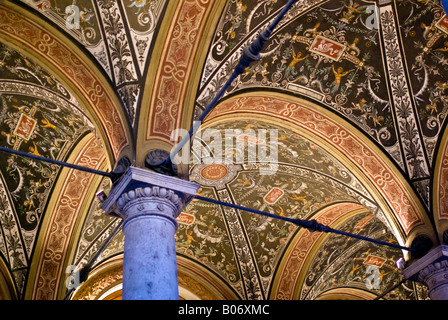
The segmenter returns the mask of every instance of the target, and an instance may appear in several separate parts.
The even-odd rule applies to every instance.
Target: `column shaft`
[[[175,233],[177,229],[177,223],[175,219],[181,210],[181,202],[179,198],[173,191],[157,187],[148,187],[132,190],[123,194],[117,202],[120,214],[124,218],[123,227],[125,238],[123,273],[123,300],[179,300],[177,272],[177,265],[175,245]]]
[[[175,238],[175,234],[178,226],[176,218],[197,192],[199,185],[179,178],[164,175],[145,169],[131,166],[114,186],[102,206],[106,214],[121,217],[123,221],[124,242],[123,283],[123,290],[122,299],[127,300],[168,300],[179,299]]]
[[[175,300],[179,298],[177,276],[177,265],[174,235],[176,230],[172,222],[160,216],[143,215],[127,222],[126,219],[123,229],[125,237],[123,273],[123,300]]]

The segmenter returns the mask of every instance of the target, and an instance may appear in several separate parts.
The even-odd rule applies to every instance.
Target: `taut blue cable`
[[[234,204],[228,203],[213,199],[197,195],[192,195],[197,199],[220,205],[261,215],[280,220],[286,221],[307,229],[313,232],[317,231],[320,232],[333,233],[368,241],[379,244],[399,249],[415,252],[417,251],[411,248],[405,247],[387,242],[341,231],[332,228],[319,223],[315,220],[308,220],[294,219],[276,215],[254,209],[248,208]],[[0,147],[0,151],[6,152],[34,159],[59,165],[108,177],[112,179],[116,179],[120,176],[115,173],[109,173],[79,166],[31,154],[2,147]]]
[[[443,6],[446,13],[448,13],[448,0],[441,0],[442,6]]]
[[[233,204],[228,203],[213,199],[204,197],[203,196],[195,195],[195,198],[204,201],[237,209],[276,219],[286,221],[296,225],[307,229],[312,232],[319,232],[332,233],[339,234],[344,236],[358,239],[368,241],[374,243],[412,252],[417,250],[410,248],[387,242],[380,240],[370,238],[359,235],[346,232],[339,230],[334,229],[328,226],[324,225],[320,223],[315,220],[306,220],[296,219],[280,216],[249,208]]]
[[[64,162],[57,160],[51,159],[20,151],[6,148],[2,147],[0,147],[0,151],[9,153],[30,158],[37,160],[46,162],[54,164],[65,167],[68,167],[74,169],[91,173],[108,177],[112,179],[113,180],[117,178],[118,176],[117,174],[112,172],[110,173],[97,170]]]
[[[237,77],[244,72],[246,68],[250,66],[251,63],[260,59],[260,53],[267,41],[269,40],[272,33],[276,27],[297,0],[290,0],[283,8],[272,23],[268,27],[265,31],[260,34],[251,44],[243,49],[243,54],[233,72],[227,81],[205,110],[201,114],[187,133],[171,153],[169,158],[158,163],[152,165],[153,167],[162,166],[168,169],[174,158],[186,144],[194,136],[202,122],[215,107],[219,100]]]

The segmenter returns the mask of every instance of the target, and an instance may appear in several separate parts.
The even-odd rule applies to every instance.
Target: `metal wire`
[[[276,27],[297,0],[290,0],[283,8],[276,18],[264,32],[262,32],[254,42],[243,50],[243,54],[238,64],[227,81],[215,97],[208,106],[196,120],[196,124],[191,127],[188,133],[171,153],[169,158],[152,166],[158,166],[170,163],[196,132],[202,122],[210,113],[235,79],[253,62],[259,59],[261,51]],[[276,215],[254,209],[244,207],[197,195],[193,195],[196,199],[268,217],[275,219],[282,220],[307,229],[312,232],[318,232],[333,233],[398,249],[415,252],[415,249],[410,248],[379,240],[366,237],[334,229],[330,227],[317,222],[316,220],[309,220],[295,219]],[[86,172],[111,178],[114,181],[121,175],[113,172],[109,173],[64,162],[35,155],[11,149],[0,147],[0,151],[30,158]],[[115,235],[121,227],[121,222],[114,230],[105,242],[94,256],[79,272],[82,279],[86,279],[93,263]],[[404,279],[373,300],[378,300],[397,288],[409,279]],[[64,299],[67,299],[74,290],[72,289],[66,295]],[[442,0],[442,5],[447,6],[448,0]]]
[[[311,232],[321,232],[339,234],[344,236],[358,239],[381,245],[412,252],[416,252],[415,249],[410,248],[387,242],[350,233],[335,229],[317,222],[316,220],[309,220],[295,219],[276,215],[254,209],[249,208],[197,195],[193,195],[196,199],[228,207],[235,209],[253,213],[275,219],[282,220],[307,229]],[[83,167],[56,160],[43,157],[2,147],[0,147],[0,151],[14,154],[46,162],[96,174],[116,179],[119,175]],[[80,279],[83,283],[87,278],[93,263],[99,255],[105,248],[121,227],[122,221],[115,229],[91,260],[79,271]],[[405,279],[375,299],[378,300],[397,288],[404,283],[408,279]],[[68,299],[70,295],[74,292],[74,288],[70,289],[64,297],[64,300]]]

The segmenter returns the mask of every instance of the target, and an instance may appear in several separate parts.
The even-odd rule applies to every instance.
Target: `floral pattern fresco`
[[[324,106],[353,123],[367,136],[378,143],[412,182],[429,211],[430,203],[428,188],[434,150],[446,117],[444,72],[446,56],[447,21],[439,1],[387,1],[377,9],[368,1],[351,0],[347,1],[300,1],[293,6],[290,13],[280,24],[262,51],[260,60],[253,63],[229,88],[225,95],[263,88],[287,92],[300,97],[304,97]],[[259,28],[265,28],[278,12],[278,1],[260,1],[255,4],[242,0],[229,1],[215,33],[198,91],[196,117],[209,104],[235,67],[244,47],[256,38]]]
[[[225,170],[213,164],[192,164],[190,171],[190,180],[202,183],[199,195],[256,209],[280,216],[304,219],[312,219],[320,210],[342,202],[357,204],[369,208],[370,228],[364,228],[363,235],[386,239],[382,234],[387,231],[387,240],[396,241],[385,225],[382,212],[367,191],[343,165],[317,144],[287,129],[275,126],[278,131],[278,159],[281,164],[274,175],[259,175],[259,164],[246,164],[247,158],[241,163],[225,164]],[[287,222],[236,210],[197,200],[193,200],[183,211],[178,218],[179,227],[176,237],[177,253],[201,263],[225,280],[242,299],[265,299],[269,294],[277,265],[289,243],[301,229]],[[98,209],[100,204],[94,203],[87,219],[78,248],[77,264],[85,265],[98,249],[112,231],[116,221],[101,215]],[[232,123],[232,128],[239,128],[248,134],[260,130],[272,130],[274,126],[251,120],[240,120]],[[97,261],[98,264],[122,252],[124,237],[120,231]],[[212,127],[224,133],[230,127],[227,122]],[[349,232],[357,229],[349,222],[345,227]],[[353,245],[364,248],[364,244],[352,240]],[[390,275],[390,281],[396,281],[398,274]],[[234,154],[242,150],[234,149],[228,151]],[[341,268],[340,274],[343,279],[345,270]],[[393,251],[397,258],[401,253]],[[88,253],[81,259],[81,253]],[[109,187],[99,186],[105,190]]]
[[[79,104],[65,88],[48,72],[5,44],[0,43],[0,102],[1,106],[0,119],[0,138],[2,146],[8,148],[52,159],[64,161],[80,138],[95,131],[91,123],[80,108]],[[54,184],[60,171],[60,167],[53,164],[11,154],[3,153],[0,159],[2,209],[3,213],[0,217],[0,243],[2,258],[10,262],[18,290],[21,295],[36,237]]]
[[[260,164],[247,164],[247,155],[243,163],[226,164],[227,171],[218,171],[215,164],[193,164],[190,171],[190,179],[208,186],[200,188],[200,194],[204,196],[270,213],[279,216],[303,219],[311,219],[319,210],[341,202],[351,202],[365,205],[377,216],[376,223],[386,229],[381,211],[366,190],[344,166],[317,144],[299,135],[281,127],[275,126],[278,131],[278,159],[281,164],[274,175],[259,175]],[[180,227],[177,236],[178,251],[202,262],[229,281],[243,299],[265,299],[269,294],[277,264],[288,244],[300,228],[283,221],[225,208],[195,200],[187,208],[181,216]],[[238,128],[247,133],[274,129],[273,125],[264,124],[254,120],[241,120],[232,122],[231,128]],[[224,134],[230,123],[223,122],[212,127]],[[236,154],[240,151],[235,143],[235,149],[225,151]]]
[[[190,180],[200,184],[199,195],[267,212],[280,218],[266,217],[193,199],[177,219],[179,225],[175,238],[178,257],[193,262],[224,283],[241,299],[318,299],[333,291],[350,288],[372,296],[380,294],[402,280],[394,262],[402,255],[401,251],[341,236],[308,232],[279,218],[313,219],[317,217],[341,230],[394,243],[398,242],[376,198],[346,165],[316,140],[288,127],[286,117],[278,124],[268,116],[257,114],[256,119],[220,117],[204,124],[224,134],[226,129],[240,129],[248,145],[278,145],[276,172],[270,175],[259,174],[266,164],[259,158],[248,162],[248,152],[236,145],[221,151],[233,161],[226,163],[190,163]],[[256,91],[297,97],[327,111],[333,119],[342,119],[359,131],[363,141],[371,141],[396,168],[397,180],[406,180],[421,201],[428,215],[432,214],[431,183],[441,136],[446,127],[448,54],[448,20],[438,0],[386,0],[377,2],[366,0],[305,0],[296,2],[267,42],[259,60],[250,65],[232,84],[222,99],[228,101]],[[143,140],[168,136],[194,104],[192,121],[208,106],[234,69],[243,51],[274,18],[286,2],[275,0],[230,0],[220,4],[219,19],[208,16],[218,1],[181,1],[169,9],[174,21],[165,28],[173,34],[157,34],[169,1],[105,0],[21,0],[24,7],[50,22],[71,41],[85,50],[86,56],[99,66],[94,72],[104,75],[119,98],[134,134],[138,134],[140,108],[148,108],[148,127]],[[58,160],[66,160],[81,139],[95,135],[95,129],[72,94],[47,70],[0,40],[0,137],[2,146]],[[37,236],[61,170],[57,166],[12,155],[5,155],[0,158],[0,257],[10,269],[19,297],[23,297]],[[80,237],[70,238],[74,245],[70,263],[79,267],[92,263],[97,266],[123,254],[125,238],[121,231],[109,238],[120,227],[118,218],[104,215],[100,203],[90,194],[92,200],[79,225]],[[406,282],[384,299],[416,300],[428,298],[425,288],[412,282]],[[50,272],[44,272],[46,277],[40,297],[52,297],[57,295]],[[162,40],[158,69],[148,70],[156,38]],[[148,73],[155,71],[152,101],[142,101]],[[69,28],[66,23],[73,16],[65,9],[75,3],[80,10],[79,27]],[[260,130],[278,130],[274,141],[261,141],[249,135]],[[370,265],[379,268],[379,287],[368,286]],[[110,191],[110,181],[104,178],[96,190]],[[92,143],[95,155],[102,157],[100,145]],[[205,30],[211,21],[218,21],[215,30]],[[208,141],[202,141],[201,151],[210,150]]]
[[[121,99],[124,108],[128,114],[131,125],[135,125],[138,102],[146,73],[149,54],[153,38],[166,3],[164,0],[135,0],[117,1],[103,0],[99,1],[43,0],[20,0],[30,7],[38,11],[70,35],[78,43],[89,51],[114,84]]]
[[[123,252],[124,240],[124,236],[121,230],[119,218],[104,215],[104,212],[101,208],[101,202],[95,198],[92,202],[85,220],[75,255],[72,263],[79,268],[85,267],[88,264],[94,267],[98,261],[103,261]],[[105,177],[98,187],[98,191],[110,192],[110,180]],[[102,249],[106,244],[106,248]],[[95,256],[99,253],[98,257]]]

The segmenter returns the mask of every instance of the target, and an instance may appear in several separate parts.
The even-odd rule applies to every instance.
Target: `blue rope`
[[[242,57],[227,81],[209,105],[198,118],[196,123],[201,124],[206,117],[214,108],[219,100],[232,83],[251,63],[260,59],[260,53],[266,43],[269,39],[275,28],[294,4],[298,0],[290,0],[283,8],[276,18],[265,31],[260,34],[250,45],[244,48]],[[333,233],[399,249],[414,252],[417,250],[387,242],[358,235],[334,229],[330,227],[317,222],[316,220],[305,220],[288,218],[245,207],[216,200],[204,197],[198,195],[194,195],[197,199],[228,207],[253,213],[289,222],[300,227],[306,228],[312,232],[317,232]],[[119,175],[115,173],[109,173],[71,164],[18,151],[0,147],[0,151],[11,153],[32,158],[38,160],[47,162],[111,178],[116,179]],[[171,153],[169,158],[153,166],[165,165],[172,160],[196,132],[199,128],[199,125],[193,125],[187,134]],[[448,8],[448,0],[442,0],[443,7]]]
[[[332,233],[339,234],[344,236],[358,239],[367,241],[381,245],[392,247],[398,249],[414,252],[417,250],[411,248],[405,247],[395,244],[380,240],[370,238],[359,235],[346,232],[329,227],[320,223],[315,220],[308,220],[296,219],[280,216],[249,208],[233,204],[228,203],[213,199],[204,197],[203,196],[195,195],[195,198],[200,200],[205,201],[219,205],[221,205],[236,209],[245,211],[272,218],[281,220],[289,222],[293,224],[307,229],[312,232],[319,232]]]
[[[199,128],[199,126],[206,117],[214,108],[219,100],[235,79],[253,62],[259,60],[261,51],[276,27],[297,0],[290,0],[283,8],[276,18],[265,31],[260,34],[250,45],[244,48],[242,57],[227,81],[209,105],[198,118],[195,125],[191,127],[188,133],[181,141],[171,153],[169,159],[163,161],[153,166],[158,166],[162,165],[168,168],[169,164],[180,151],[196,132]],[[279,216],[256,210],[232,204],[226,203],[216,200],[195,195],[196,198],[202,200],[229,207],[250,212],[269,217],[286,221],[307,229],[313,232],[317,231],[321,232],[334,233],[350,237],[368,241],[404,250],[415,251],[414,249],[409,248],[383,241],[369,238],[333,229],[329,227],[319,223],[315,220],[305,220],[295,219]],[[447,0],[442,1],[448,2]]]
[[[30,158],[37,160],[46,162],[66,167],[99,175],[111,178],[113,180],[117,178],[117,174],[105,172],[72,164],[56,160],[43,157],[28,153],[16,150],[0,147],[0,151],[9,153]]]
[[[234,204],[228,203],[213,199],[197,195],[192,195],[197,199],[216,204],[265,216],[276,219],[282,220],[310,230],[312,232],[320,232],[333,233],[368,241],[379,244],[407,251],[416,252],[416,250],[387,242],[337,230],[317,222],[316,220],[307,220],[295,219],[276,215],[254,209],[248,208]],[[71,164],[23,152],[2,147],[0,147],[0,151],[6,152],[26,157],[67,167],[74,169],[88,172],[112,178],[112,180],[117,178],[120,176],[115,173],[109,173],[84,167]]]
[[[266,43],[270,38],[271,35],[275,28],[294,4],[298,0],[290,0],[284,7],[273,22],[269,25],[267,29],[263,32],[248,46],[243,49],[243,54],[233,72],[227,81],[208,106],[201,114],[195,122],[196,124],[191,127],[187,135],[185,135],[181,141],[171,153],[169,159],[164,160],[152,166],[157,166],[164,165],[164,167],[169,167],[168,163],[172,161],[189,140],[194,136],[203,120],[204,120],[215,107],[219,100],[224,94],[236,78],[245,71],[246,68],[250,66],[251,63],[260,59],[260,54]]]
[[[441,0],[442,6],[443,6],[446,13],[448,13],[448,0]]]

